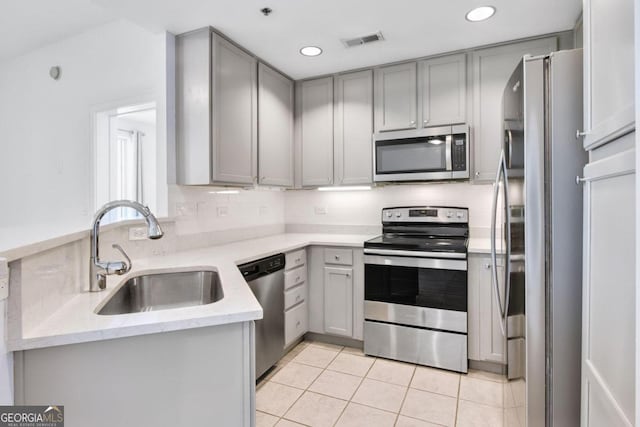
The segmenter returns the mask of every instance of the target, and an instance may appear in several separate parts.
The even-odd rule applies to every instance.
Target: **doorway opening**
[[[95,209],[110,201],[124,199],[136,201],[153,208],[156,204],[156,170],[157,166],[156,119],[156,102],[149,102],[121,106],[96,113],[95,121],[96,161],[95,169],[96,197]],[[141,214],[131,209],[120,208],[109,211],[102,220],[103,224],[139,218]]]

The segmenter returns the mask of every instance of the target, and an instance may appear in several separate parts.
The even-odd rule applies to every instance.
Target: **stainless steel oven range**
[[[364,353],[371,355],[441,368],[459,372],[467,372],[468,366],[467,351],[467,273],[468,209],[464,208],[419,206],[387,208],[382,210],[383,234],[364,243],[365,265],[365,298]]]

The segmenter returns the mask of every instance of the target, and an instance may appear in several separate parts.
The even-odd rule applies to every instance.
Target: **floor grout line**
[[[302,392],[286,410],[281,417],[264,411],[258,411],[277,418],[276,425],[281,421],[291,421],[305,426],[309,425],[285,417],[288,413],[306,393],[312,393],[339,401],[346,402],[332,426],[336,425],[344,415],[346,410],[351,403],[395,415],[394,426],[398,423],[400,416],[421,421],[426,421],[437,425],[441,424],[401,413],[411,389],[450,398],[453,396],[411,386],[421,365],[404,362],[414,368],[407,385],[398,384],[388,381],[368,377],[375,365],[377,360],[387,360],[371,356],[344,351],[349,347],[341,346],[340,350],[328,346],[314,345],[315,342],[302,341],[294,347],[278,362],[282,365],[276,365],[276,369],[260,382],[260,388],[268,382],[293,388]],[[399,408],[396,412],[353,401],[353,399],[362,386],[365,379],[381,383],[405,388]],[[342,374],[358,379],[358,383],[348,399],[338,397],[310,389],[322,375],[327,372]],[[322,370],[306,388],[273,381],[274,377],[291,362],[301,365]],[[462,374],[457,375],[458,388],[455,398],[456,407],[453,427],[457,426],[459,419],[460,401],[470,402],[484,407],[501,410],[503,415],[502,420],[505,427],[505,410],[505,389],[509,384],[494,378],[486,378],[468,373],[465,377],[473,380],[489,382],[502,385],[502,406],[494,405],[461,398]],[[343,353],[347,355],[366,358],[372,360],[363,376],[330,368],[331,364]],[[294,360],[297,356],[310,347],[335,353],[326,366],[318,366]],[[506,391],[514,393],[510,389]]]

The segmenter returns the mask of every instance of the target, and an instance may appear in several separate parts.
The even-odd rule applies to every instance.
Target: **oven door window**
[[[408,173],[447,171],[446,156],[447,146],[445,142],[445,137],[430,137],[428,138],[421,138],[405,139],[397,141],[377,141],[375,146],[376,152],[376,174],[391,174]]]
[[[467,311],[467,271],[391,266],[372,264],[365,264],[365,300],[376,301],[456,311]]]

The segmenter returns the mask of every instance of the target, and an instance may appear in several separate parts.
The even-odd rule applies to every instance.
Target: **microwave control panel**
[[[463,171],[467,170],[466,159],[466,144],[465,135],[458,134],[453,136],[452,147],[452,171]]]

